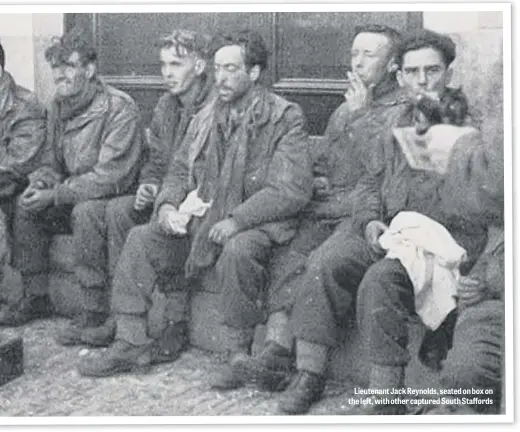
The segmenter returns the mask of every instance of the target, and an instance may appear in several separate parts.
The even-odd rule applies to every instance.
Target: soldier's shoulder
[[[294,102],[289,101],[283,97],[274,93],[269,91],[266,96],[268,98],[270,110],[270,113],[272,121],[277,122],[282,120],[291,121],[297,121],[305,117],[302,109],[300,105]]]
[[[104,89],[106,94],[110,100],[112,106],[114,111],[126,111],[138,113],[139,109],[137,104],[133,98],[127,93],[110,85],[104,85]]]
[[[20,105],[24,106],[26,109],[40,111],[44,111],[43,104],[39,100],[36,93],[20,85],[16,84],[14,91],[14,95],[16,102]]]

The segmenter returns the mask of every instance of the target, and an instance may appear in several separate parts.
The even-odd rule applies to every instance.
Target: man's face
[[[191,55],[189,54],[182,57],[178,56],[174,47],[167,47],[160,50],[161,71],[163,78],[171,93],[177,95],[184,93],[191,87],[198,75],[196,68],[197,64],[197,59],[195,55]]]
[[[397,78],[400,85],[406,90],[409,95],[414,96],[424,93],[434,93],[441,96],[450,80],[450,71],[444,61],[443,55],[437,50],[429,47],[407,52],[403,58],[403,63],[401,69],[397,73]]]
[[[351,49],[351,65],[352,71],[359,75],[366,87],[372,84],[376,85],[380,82],[387,72],[387,67],[391,57],[391,42],[388,37],[382,34],[365,32],[367,33],[359,33],[354,40]]]
[[[93,65],[83,65],[81,61],[80,56],[77,52],[73,52],[66,61],[52,66],[52,73],[54,82],[56,86],[56,93],[63,98],[68,98],[76,95],[82,92],[92,75],[92,69]]]
[[[254,81],[247,70],[242,53],[242,47],[238,45],[230,45],[221,48],[216,52],[214,61],[215,85],[218,91],[220,100],[227,103],[233,102],[245,94],[253,85]]]

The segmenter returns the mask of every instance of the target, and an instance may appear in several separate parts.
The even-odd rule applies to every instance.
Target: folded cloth
[[[414,127],[393,128],[393,133],[411,168],[418,169],[435,171],[441,174],[446,173],[452,149],[457,141],[468,134],[479,134],[476,128],[469,126],[457,126],[446,124],[438,124],[429,128],[427,132],[422,135],[418,135]]]
[[[174,232],[181,234],[187,234],[187,226],[192,217],[203,217],[212,204],[212,200],[208,203],[204,202],[198,195],[198,188],[189,193],[178,209],[178,216],[174,220],[170,220],[169,223]]]
[[[419,213],[413,212],[400,212],[393,219],[388,229],[379,239],[380,246],[387,251],[386,258],[398,259],[405,268],[414,288],[416,312],[426,326],[433,330],[437,329],[448,315],[456,306],[455,296],[460,275],[459,266],[466,257],[466,251],[453,238],[446,228],[437,222]]]

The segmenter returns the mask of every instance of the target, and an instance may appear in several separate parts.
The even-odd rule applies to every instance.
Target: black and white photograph
[[[514,417],[513,324],[513,191],[511,3],[428,3],[372,4],[208,4],[0,6],[0,425],[74,424],[301,423],[420,423],[511,423]]]

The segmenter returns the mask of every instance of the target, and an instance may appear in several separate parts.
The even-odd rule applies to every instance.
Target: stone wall
[[[494,66],[502,57],[503,29],[502,14],[498,12],[426,12],[424,16],[424,26],[432,30],[449,34],[457,44],[457,57],[453,64],[454,74],[452,84],[463,88],[467,94],[472,111],[478,119],[494,108],[486,106],[488,99],[487,95],[490,80],[498,80],[502,81],[502,77],[496,76],[496,70]]]

